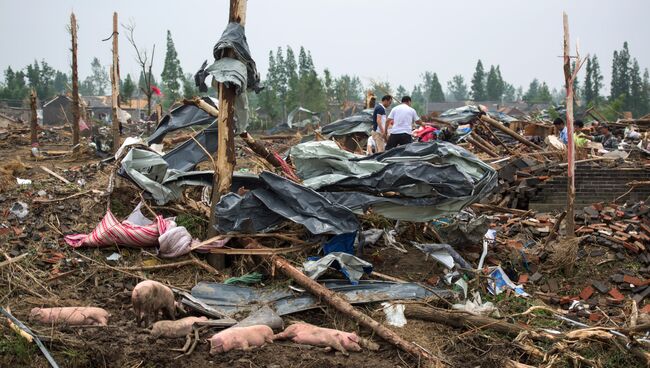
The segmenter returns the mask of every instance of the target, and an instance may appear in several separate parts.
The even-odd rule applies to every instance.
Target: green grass
[[[10,363],[26,366],[31,362],[32,358],[37,352],[36,346],[25,339],[15,334],[11,334],[5,335],[0,339],[0,357],[5,357],[0,359],[0,364],[1,366],[4,359],[9,359],[5,363]]]
[[[188,214],[182,214],[177,216],[175,221],[178,226],[184,226],[192,236],[193,238],[204,239],[206,235],[207,231],[207,223],[206,219],[194,215]]]

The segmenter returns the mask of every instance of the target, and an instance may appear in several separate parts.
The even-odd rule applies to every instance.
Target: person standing
[[[373,112],[372,119],[373,123],[373,127],[371,135],[376,151],[374,152],[384,152],[386,143],[385,141],[386,131],[386,110],[390,105],[392,100],[392,96],[386,95],[382,97],[380,104],[375,105]]]
[[[568,144],[568,135],[567,131],[568,131],[566,126],[564,120],[558,117],[553,122],[553,124],[556,130],[556,133],[561,142],[565,144]]]
[[[398,146],[412,143],[412,137],[413,123],[416,123],[423,127],[424,125],[418,116],[416,111],[411,106],[411,99],[408,95],[401,98],[402,103],[391,110],[386,123],[386,129],[392,128],[390,131],[390,135],[387,142],[386,149],[391,149]]]

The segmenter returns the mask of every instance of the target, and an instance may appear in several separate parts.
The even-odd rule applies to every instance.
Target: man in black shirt
[[[386,130],[386,110],[390,105],[392,100],[392,96],[386,95],[381,98],[381,103],[376,105],[374,109],[372,119],[373,123],[372,136],[371,136],[374,141],[376,149],[376,152],[383,152],[385,149],[385,141],[387,133]]]

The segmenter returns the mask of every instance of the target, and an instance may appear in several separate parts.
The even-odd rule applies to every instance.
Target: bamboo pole
[[[38,121],[36,105],[37,103],[37,98],[36,93],[34,89],[32,89],[30,95],[31,120],[30,126],[31,136],[31,146],[38,146]]]
[[[216,225],[218,220],[216,216],[216,207],[222,195],[231,191],[232,175],[235,164],[234,125],[234,106],[236,94],[234,87],[228,87],[221,82],[218,87],[219,95],[218,140],[216,163],[216,171],[214,177],[211,200],[211,206],[210,219],[208,233],[210,237],[216,235]],[[247,0],[230,0],[229,22],[236,22],[244,26],[245,22]],[[225,266],[225,257],[222,255],[213,255],[210,260],[211,264],[218,269],[223,269]],[[234,52],[230,50],[226,53],[226,57],[232,57]]]
[[[73,150],[76,150],[79,143],[80,137],[79,127],[80,113],[79,90],[78,83],[78,73],[77,50],[78,45],[77,42],[77,25],[75,13],[71,13],[70,20],[71,43],[72,63],[71,69],[72,87],[72,121],[73,143]]]
[[[120,131],[119,127],[120,125],[118,113],[119,103],[119,83],[120,79],[119,72],[118,43],[118,17],[117,12],[114,12],[113,17],[113,30],[112,39],[113,45],[112,50],[113,62],[111,75],[112,93],[112,121],[113,143],[113,152],[117,152],[121,144],[120,139]]]
[[[575,169],[575,150],[573,138],[573,80],[570,62],[570,40],[568,20],[568,15],[563,12],[563,20],[564,36],[563,43],[564,47],[563,66],[566,88],[566,115],[567,137],[567,159],[568,163],[567,174],[567,200],[566,231],[567,236],[571,237],[575,237],[575,217],[574,213],[575,197],[575,179],[574,175]]]

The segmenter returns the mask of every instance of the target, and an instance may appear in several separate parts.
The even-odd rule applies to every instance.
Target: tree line
[[[347,74],[335,76],[325,67],[321,75],[317,71],[310,51],[301,46],[297,55],[290,46],[269,52],[269,66],[263,84],[265,88],[260,94],[250,96],[252,110],[264,114],[252,114],[258,119],[264,119],[272,123],[285,119],[290,111],[299,106],[318,112],[331,111],[334,106],[338,112],[364,100],[365,91],[370,90],[377,96],[389,94],[399,97],[409,94],[412,98],[414,107],[422,114],[428,103],[450,101],[493,101],[499,103],[522,101],[532,104],[541,103],[564,103],[565,89],[550,89],[546,82],[533,78],[525,92],[522,86],[516,87],[504,79],[500,65],[484,66],[482,60],[478,60],[471,79],[468,84],[462,74],[453,75],[443,90],[443,83],[435,72],[426,71],[421,74],[421,81],[413,86],[410,92],[401,84],[394,89],[387,81],[372,81],[365,86],[357,75]],[[637,117],[650,112],[650,75],[646,67],[642,74],[638,61],[630,55],[629,46],[626,41],[621,50],[613,51],[610,96],[604,96],[602,90],[604,81],[597,56],[593,55],[585,61],[582,73],[585,77],[576,79],[574,87],[577,102],[583,107],[596,107],[608,105],[607,110],[630,111]],[[159,85],[153,73],[146,70],[140,71],[137,81],[129,74],[119,82],[122,102],[127,104],[130,99],[146,95],[152,85],[163,92],[157,98],[166,109],[183,97],[199,95],[191,73],[184,73],[170,31],[167,31],[166,52]],[[4,72],[4,80],[0,84],[0,100],[19,107],[26,99],[31,88],[35,89],[39,99],[44,102],[56,95],[68,91],[71,84],[69,74],[55,69],[44,60],[16,70],[9,66]],[[80,81],[80,94],[84,96],[105,95],[110,93],[110,80],[107,67],[103,66],[95,56],[91,63],[91,73]]]
[[[63,94],[71,90],[71,74],[54,69],[44,60],[35,62],[15,71],[10,65],[3,73],[4,79],[0,84],[0,101],[16,107],[24,105],[32,88],[36,91],[37,97],[42,101],[46,101],[59,94]],[[184,97],[190,97],[200,94],[195,86],[192,73],[183,73],[170,31],[167,31],[167,44],[164,65],[160,78],[160,85],[152,73],[150,85],[160,89],[161,93],[159,100],[166,109],[176,101]],[[102,65],[98,57],[93,57],[91,64],[91,71],[89,75],[79,81],[79,93],[83,96],[104,96],[111,93],[110,86],[109,67]],[[129,74],[119,81],[121,103],[127,103],[134,98],[144,97],[144,93],[139,93],[148,90],[144,72],[140,71],[137,81]]]

